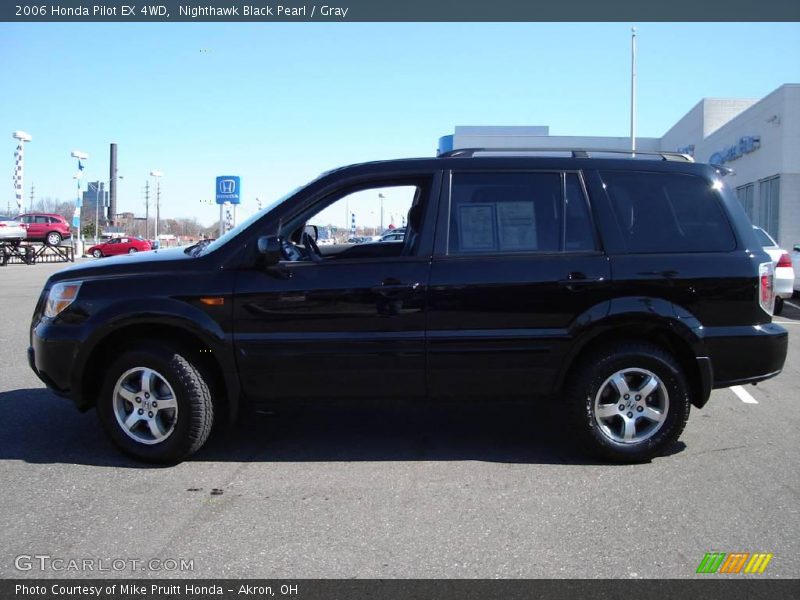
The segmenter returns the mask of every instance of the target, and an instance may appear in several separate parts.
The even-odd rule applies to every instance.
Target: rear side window
[[[452,255],[484,253],[546,252],[592,250],[595,246],[585,199],[576,174],[548,173],[454,173],[452,183],[448,244],[448,253]]]
[[[666,173],[619,171],[604,171],[601,176],[629,252],[638,253],[720,252],[733,250],[736,245],[735,237],[720,203],[718,194],[709,181],[694,175]]]

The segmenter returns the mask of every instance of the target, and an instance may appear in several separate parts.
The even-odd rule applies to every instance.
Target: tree
[[[94,221],[86,224],[82,227],[81,232],[82,236],[85,237],[94,238],[96,234],[95,225]]]

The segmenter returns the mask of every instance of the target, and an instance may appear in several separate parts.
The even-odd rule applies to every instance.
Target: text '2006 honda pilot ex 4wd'
[[[431,403],[448,399],[555,400],[566,410],[565,431],[593,453],[611,461],[643,461],[666,451],[680,436],[692,405],[703,408],[712,389],[767,379],[781,372],[787,351],[788,332],[771,321],[774,300],[772,261],[761,247],[738,200],[723,183],[722,168],[695,163],[681,155],[575,151],[551,153],[460,150],[434,158],[373,162],[331,171],[266,208],[213,242],[73,266],[50,277],[35,309],[31,329],[30,365],[49,388],[72,399],[81,411],[95,406],[106,433],[124,452],[146,461],[171,463],[189,456],[204,444],[215,421],[230,422],[247,407],[274,406],[310,398],[339,400],[419,399]],[[402,242],[348,244],[347,215],[375,223],[381,204],[406,227]],[[330,232],[341,232],[340,243],[331,243]]]

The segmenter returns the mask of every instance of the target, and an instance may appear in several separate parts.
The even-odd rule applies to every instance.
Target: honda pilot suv
[[[723,183],[723,168],[695,163],[683,155],[578,151],[543,153],[459,150],[438,157],[366,163],[331,171],[267,207],[213,242],[75,265],[50,276],[35,309],[30,332],[29,364],[47,386],[85,410],[95,407],[106,433],[121,450],[143,461],[176,463],[203,446],[215,422],[232,422],[244,410],[308,399],[341,400],[417,399],[426,402],[481,399],[557,402],[568,416],[557,425],[595,455],[617,462],[645,461],[668,450],[682,432],[692,406],[703,408],[712,389],[764,380],[782,371],[787,350],[787,331],[771,322],[774,303],[773,267],[736,198]],[[356,221],[373,223],[383,208],[392,220],[406,225],[402,243],[347,244],[345,238],[356,234]],[[336,244],[316,244],[322,227],[345,232]]]

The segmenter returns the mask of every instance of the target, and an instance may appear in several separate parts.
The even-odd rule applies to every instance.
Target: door
[[[123,238],[109,240],[103,250],[104,254],[111,255],[116,255],[123,254],[127,252],[128,243],[128,239]]]
[[[530,397],[550,392],[577,319],[602,304],[608,295],[610,270],[606,255],[600,251],[580,174],[563,172],[453,172],[445,191],[450,201],[442,201],[430,282],[428,342],[428,386],[432,397]]]
[[[432,198],[438,195],[440,176],[430,175],[372,180],[338,190],[319,201],[309,200],[310,207],[285,226],[289,245],[280,264],[241,271],[237,276],[234,310],[236,351],[243,387],[248,396],[262,401],[301,398],[345,399],[408,398],[425,394],[425,348],[426,300],[433,235],[430,230]],[[351,239],[376,237],[389,225],[408,225],[402,243],[347,243]],[[307,224],[316,225],[319,246],[300,238]]]

